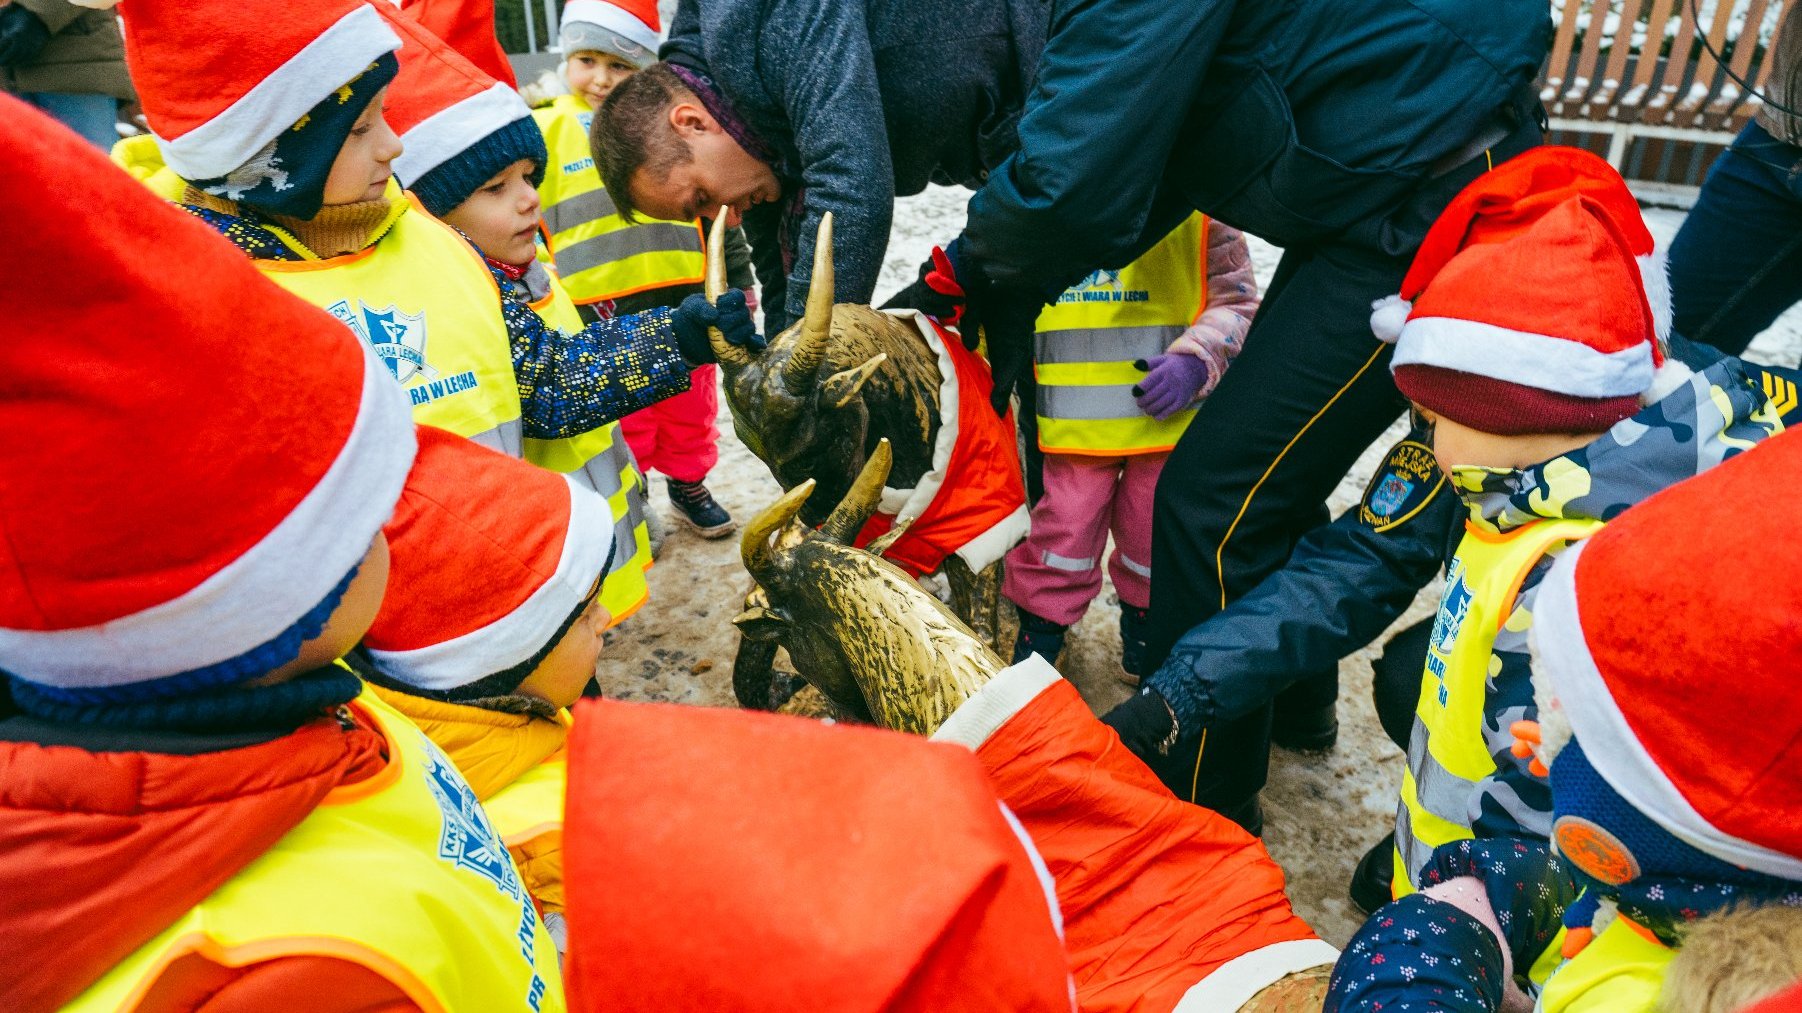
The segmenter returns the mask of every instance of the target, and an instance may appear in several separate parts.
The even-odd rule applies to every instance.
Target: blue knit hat
[[[395,160],[395,174],[432,214],[441,216],[459,205],[488,180],[515,162],[528,159],[533,165],[529,178],[535,187],[542,179],[548,156],[545,142],[524,101],[510,87],[493,79],[426,28],[402,14],[392,22],[403,40],[399,73],[386,101],[386,116],[402,140],[404,153]]]

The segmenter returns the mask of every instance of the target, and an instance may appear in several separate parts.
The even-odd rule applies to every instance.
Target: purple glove
[[[1168,353],[1135,362],[1137,367],[1146,371],[1146,376],[1133,387],[1133,393],[1139,408],[1160,422],[1191,406],[1210,378],[1210,367],[1204,359],[1194,355]]]

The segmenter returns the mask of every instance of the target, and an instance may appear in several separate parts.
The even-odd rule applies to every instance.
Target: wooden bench
[[[1775,36],[1761,46],[1758,33],[1768,18],[1781,23],[1782,6],[1802,0],[1718,0],[1711,13],[1702,0],[1564,0],[1540,92],[1555,134],[1606,136],[1606,158],[1629,177],[1690,191],[1700,182],[1699,147],[1724,148],[1759,108],[1759,99],[1734,80],[1735,76],[1761,89],[1768,73]],[[1660,160],[1666,168],[1652,173],[1629,171],[1628,158],[1635,139],[1661,140],[1690,154],[1684,178],[1672,179],[1669,154]],[[1702,12],[1704,32],[1698,37],[1695,12]],[[1590,21],[1580,31],[1579,23],[1587,13]]]

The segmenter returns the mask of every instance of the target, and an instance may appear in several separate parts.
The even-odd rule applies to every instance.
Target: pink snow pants
[[[718,366],[704,364],[691,373],[691,390],[656,403],[619,421],[626,440],[642,472],[656,471],[677,482],[701,482],[718,461]]]
[[[1111,457],[1046,453],[1043,460],[1044,494],[1031,513],[1029,535],[1007,555],[1003,594],[1028,612],[1066,626],[1078,621],[1103,585],[1102,558],[1110,531],[1116,546],[1107,565],[1122,603],[1135,608],[1148,608],[1153,495],[1168,453]]]

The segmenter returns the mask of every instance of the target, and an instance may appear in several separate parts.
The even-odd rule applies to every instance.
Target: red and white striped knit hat
[[[122,702],[198,692],[262,675],[296,657],[302,642],[318,634],[392,510],[416,450],[410,407],[383,365],[332,316],[277,287],[210,228],[153,195],[66,129],[11,97],[0,96],[0,212],[10,236],[0,248],[0,270],[24,283],[0,287],[0,433],[0,667],[29,691],[70,704]]]
[[[363,642],[382,677],[403,689],[450,699],[512,692],[562,637],[592,598],[611,561],[615,542],[611,509],[605,499],[566,478],[432,427],[420,427],[420,452],[386,530],[391,548],[389,593]]]
[[[560,46],[565,54],[591,50],[616,54],[642,68],[655,60],[661,27],[656,0],[571,0],[564,6],[560,28]]]
[[[1455,197],[1429,230],[1398,294],[1374,304],[1372,332],[1396,345],[1392,368],[1398,388],[1414,402],[1473,429],[1500,434],[1601,431],[1667,393],[1688,373],[1677,363],[1667,368],[1659,343],[1669,332],[1670,308],[1663,261],[1653,257],[1653,241],[1623,180],[1604,160],[1579,149],[1549,146],[1533,149],[1480,176]]]
[[[403,37],[399,72],[390,87],[385,105],[385,118],[402,140],[404,152],[394,160],[395,175],[435,216],[447,213],[502,169],[524,158],[537,166],[530,180],[537,185],[548,157],[543,137],[524,101],[512,87],[491,77],[405,12],[392,15],[393,28]]]
[[[1534,683],[1541,695],[1542,761],[1555,764],[1560,747],[1573,734],[1591,765],[1625,801],[1679,840],[1726,863],[1791,880],[1802,880],[1802,696],[1802,582],[1794,578],[1802,504],[1792,493],[1802,469],[1802,435],[1783,433],[1637,505],[1559,558],[1539,590],[1533,625]]]
[[[129,0],[119,8],[125,20],[126,55],[133,82],[167,165],[184,180],[221,178],[239,168],[378,59],[401,46],[382,9],[364,0],[243,0],[229,5],[203,6],[170,0]]]

